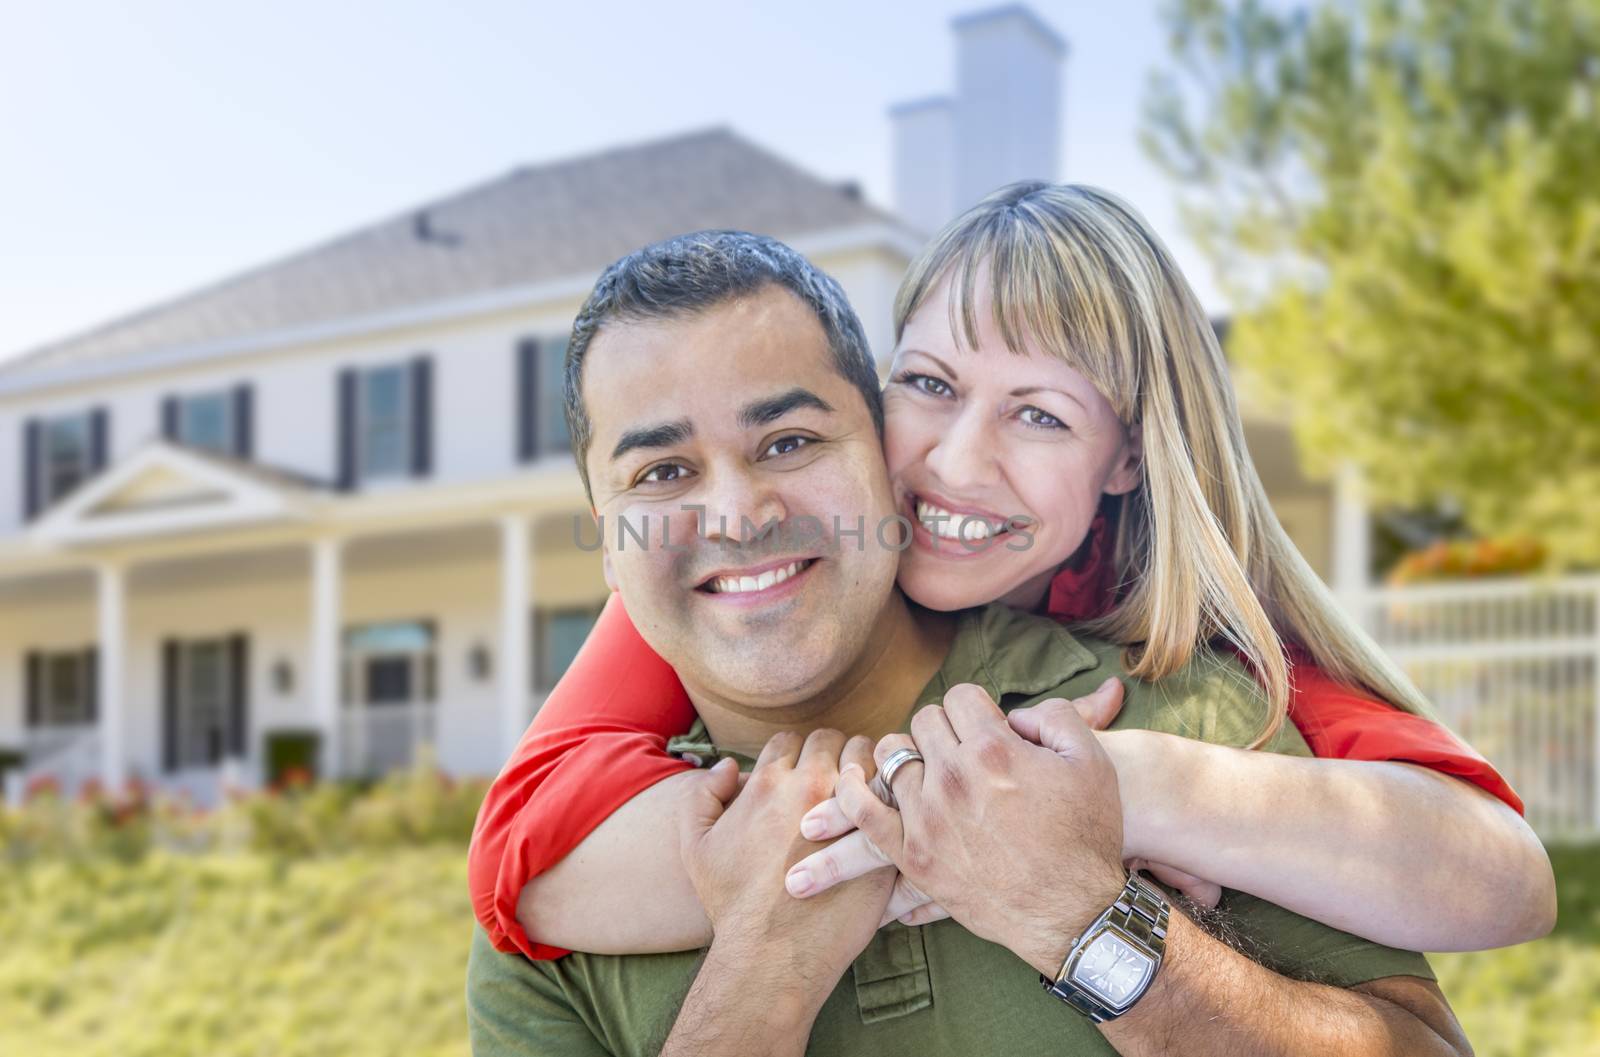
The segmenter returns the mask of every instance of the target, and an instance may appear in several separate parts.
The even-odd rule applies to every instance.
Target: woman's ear
[[[1132,491],[1141,483],[1143,454],[1141,425],[1136,424],[1130,428],[1103,489],[1104,493],[1110,495],[1122,495]]]

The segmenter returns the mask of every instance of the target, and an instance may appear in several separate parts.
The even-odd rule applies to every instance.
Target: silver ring
[[[892,753],[885,761],[874,780],[874,792],[891,808],[899,811],[899,804],[892,787],[892,780],[899,768],[910,762],[922,762],[924,757],[914,749],[899,749]]]

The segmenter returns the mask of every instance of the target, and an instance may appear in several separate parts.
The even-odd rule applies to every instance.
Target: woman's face
[[[899,511],[912,521],[912,540],[901,556],[898,582],[908,596],[925,607],[946,611],[999,601],[1031,609],[1040,603],[1056,570],[1083,542],[1103,495],[1128,493],[1139,482],[1139,437],[1122,425],[1110,404],[1085,377],[1029,340],[1022,355],[1008,350],[994,322],[985,275],[974,286],[979,345],[974,350],[951,334],[947,279],[908,320],[897,348],[885,393],[885,452]]]

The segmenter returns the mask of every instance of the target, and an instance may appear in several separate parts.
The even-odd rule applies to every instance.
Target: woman
[[[1202,895],[1207,882],[1239,889],[1379,942],[1421,950],[1474,949],[1541,936],[1553,922],[1553,880],[1542,849],[1517,814],[1515,796],[1482,760],[1428,719],[1426,702],[1337,607],[1277,524],[1249,459],[1222,356],[1207,319],[1162,245],[1127,205],[1091,188],[1020,184],[999,191],[944,229],[914,262],[896,300],[896,355],[885,397],[885,458],[914,539],[902,558],[898,583],[914,602],[945,611],[997,601],[1048,613],[1125,646],[1132,675],[1158,681],[1208,644],[1230,645],[1259,679],[1274,709],[1258,743],[1290,718],[1322,761],[1245,752],[1137,730],[1101,734],[1124,786],[1127,856],[1155,863]],[[664,738],[687,730],[694,715],[672,672],[642,642],[613,598],[574,666],[544,707],[481,809],[469,868],[475,911],[498,947],[547,958],[572,947],[614,953],[690,949],[710,937],[670,839],[680,792],[703,777],[664,753]],[[859,842],[829,848],[844,871],[867,869]],[[836,834],[842,821],[825,807],[809,817]],[[790,876],[791,891],[804,895],[823,886]],[[1105,719],[1113,704],[1084,702]]]

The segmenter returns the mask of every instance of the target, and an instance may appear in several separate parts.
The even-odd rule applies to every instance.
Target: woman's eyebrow
[[[1043,386],[1034,386],[1014,389],[1010,391],[1010,395],[1016,397],[1025,397],[1036,393],[1045,392],[1057,393],[1066,397],[1074,402],[1087,413],[1088,408],[1083,401],[1069,391],[1055,387]]]
[[[959,375],[949,364],[928,352],[920,349],[906,349],[904,355],[920,355],[930,360],[948,375],[952,381],[959,381]]]

